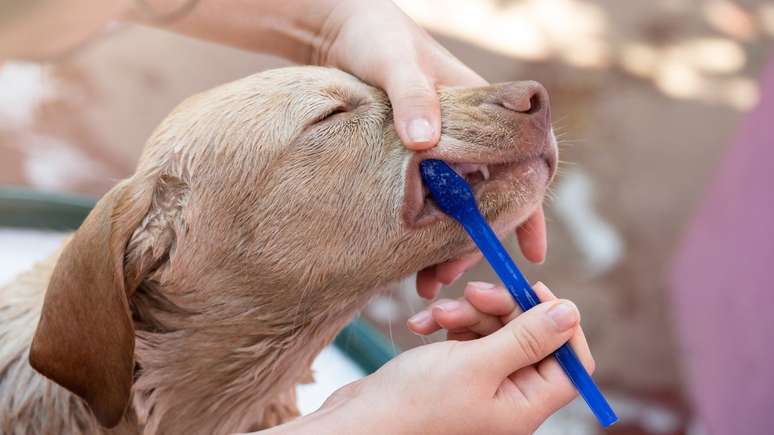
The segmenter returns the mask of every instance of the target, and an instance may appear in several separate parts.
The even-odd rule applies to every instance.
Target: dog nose
[[[548,121],[549,103],[548,94],[545,88],[539,83],[535,81],[523,81],[503,84],[495,93],[495,98],[493,102],[497,105],[509,111],[524,114],[532,115]]]

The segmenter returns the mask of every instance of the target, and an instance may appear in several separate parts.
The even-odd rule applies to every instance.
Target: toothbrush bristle
[[[473,193],[469,185],[464,178],[458,174],[444,161],[431,159],[420,162],[419,168],[423,181],[435,203],[438,208],[445,213],[459,220],[462,215],[471,211],[477,211],[477,207]]]

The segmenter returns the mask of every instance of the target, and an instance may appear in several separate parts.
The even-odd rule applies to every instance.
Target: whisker
[[[415,315],[418,311],[409,298],[405,296],[405,292],[401,292],[404,293],[402,298],[406,306],[411,314],[409,317],[411,317]],[[418,336],[423,345],[425,344],[429,344],[425,336],[421,335]]]
[[[560,117],[554,120],[553,123],[556,126],[568,119],[569,114],[565,114]]]
[[[570,140],[568,139],[560,139],[562,140],[557,139],[557,142],[561,145],[566,145],[571,146],[582,145],[590,143],[590,141],[581,139]]]
[[[547,188],[545,193],[544,195],[545,199],[546,199],[551,203],[555,202],[558,196],[554,189],[553,190],[550,186],[549,188]]]
[[[390,343],[394,352],[396,353],[398,352],[397,347],[395,344],[395,342],[392,330],[392,318],[388,316],[388,328]]]

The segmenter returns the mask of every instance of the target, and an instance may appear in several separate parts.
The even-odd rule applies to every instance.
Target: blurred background
[[[612,398],[623,420],[607,434],[707,434],[688,394],[690,381],[676,329],[679,322],[670,306],[672,263],[683,236],[735,137],[740,120],[761,101],[760,79],[774,33],[774,4],[762,1],[686,0],[617,1],[610,0],[398,0],[398,4],[464,62],[492,82],[532,79],[542,82],[550,92],[563,163],[548,204],[549,252],[547,263],[537,266],[521,261],[529,278],[546,282],[558,295],[574,300],[581,309],[585,329],[597,362],[596,377]],[[132,172],[146,137],[165,115],[185,97],[218,84],[287,63],[283,60],[205,43],[153,29],[120,24],[58,64],[45,66],[11,62],[0,65],[0,184],[99,195]],[[379,297],[362,313],[402,350],[427,342],[407,332],[404,320],[424,306],[408,281],[401,291]],[[541,433],[596,434],[598,429],[582,404],[575,403],[548,422]],[[479,265],[462,280],[496,280],[486,265]],[[461,283],[442,291],[445,297],[461,296]],[[507,241],[516,254],[514,240]]]

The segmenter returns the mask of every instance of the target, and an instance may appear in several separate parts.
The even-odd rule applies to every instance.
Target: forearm
[[[336,416],[331,414],[328,410],[323,410],[297,419],[279,426],[255,433],[254,435],[301,435],[314,433],[320,435],[329,435],[340,434],[345,435],[349,433],[341,428],[338,431],[333,421]]]
[[[132,21],[163,28],[183,34],[256,52],[262,52],[277,55],[298,63],[308,63],[323,40],[322,33],[326,21],[336,7],[346,2],[332,0],[199,0],[189,12],[169,22],[155,20],[151,16],[136,9],[128,15]],[[169,12],[184,4],[184,0],[147,0],[148,4],[160,11]]]
[[[109,22],[116,19],[132,7],[132,0],[26,0],[0,2],[0,58],[24,59],[38,61],[49,61],[58,59],[70,53],[92,37],[100,34]]]
[[[255,433],[255,435],[304,435],[308,434],[323,435],[360,435],[364,434],[373,435],[397,435],[403,433],[398,427],[390,427],[390,420],[375,417],[372,413],[355,403],[349,401],[332,406],[327,406],[313,413],[277,427]]]

